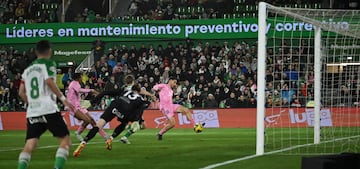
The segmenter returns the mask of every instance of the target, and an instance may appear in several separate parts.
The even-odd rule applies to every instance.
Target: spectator
[[[62,79],[62,83],[63,83],[65,89],[68,85],[69,83],[69,82],[73,80],[72,78],[73,76],[73,71],[71,70],[74,70],[70,67],[66,73],[64,73],[64,75]]]
[[[93,48],[92,48],[94,51],[94,61],[96,62],[100,60],[100,59],[104,54],[105,46],[105,42],[99,39],[98,39],[94,41],[93,44]]]
[[[25,11],[24,7],[22,3],[19,3],[18,6],[15,11],[15,15],[17,18],[24,17],[25,13]]]
[[[253,97],[252,96],[249,100],[248,106],[246,107],[251,108],[256,108],[257,107],[257,103],[255,98]]]
[[[234,92],[231,92],[230,94],[230,98],[227,98],[225,104],[226,108],[238,108],[239,106],[238,100],[235,98],[236,96]]]
[[[203,98],[201,96],[201,92],[199,91],[197,91],[195,95],[195,97],[194,95],[191,99],[190,97],[191,101],[191,105],[192,104],[194,108],[202,108]]]
[[[139,9],[137,2],[136,1],[132,1],[129,6],[128,11],[130,16],[134,16],[139,14],[138,11],[138,7]]]
[[[244,95],[240,95],[238,99],[239,108],[247,108],[249,103],[249,102]]]
[[[113,54],[111,54],[110,53],[109,58],[107,61],[108,64],[113,70],[114,68],[117,63],[117,62]]]
[[[219,106],[219,105],[213,94],[210,93],[205,101],[205,108],[218,108]]]

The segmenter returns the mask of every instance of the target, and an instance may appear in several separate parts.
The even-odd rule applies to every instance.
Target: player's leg
[[[124,121],[120,121],[121,123],[114,129],[113,134],[109,137],[112,139],[116,138],[119,134],[120,136],[120,134],[126,127],[128,123]]]
[[[97,122],[97,126],[92,128],[87,134],[78,146],[73,153],[74,158],[75,157],[78,157],[81,153],[85,147],[85,146],[91,139],[95,137],[96,133],[98,133],[99,129],[104,127],[107,122],[103,119],[102,118]]]
[[[146,129],[146,124],[144,118],[143,120],[143,116],[139,121],[140,128],[141,130]]]
[[[88,115],[88,111],[85,109],[78,109],[75,113],[75,117],[79,118],[77,119],[81,118],[79,119],[83,120],[83,122],[81,126],[80,125],[76,132],[76,134],[80,134],[79,135],[84,131],[88,124],[89,124],[93,121],[91,121],[91,116]],[[82,117],[81,113],[85,115],[86,116],[88,117]]]
[[[18,164],[18,169],[27,169],[29,165],[31,158],[32,153],[36,148],[38,141],[40,137],[46,130],[46,125],[43,123],[35,123],[31,122],[31,124],[28,117],[27,122],[27,126],[26,141],[24,147],[22,151],[19,155]]]
[[[22,152],[19,154],[18,165],[18,169],[27,169],[30,162],[32,152],[34,151],[36,147],[38,142],[38,138],[31,138],[33,139],[28,139],[26,142]]]
[[[158,140],[162,140],[162,135],[166,133],[169,130],[175,126],[175,120],[174,115],[175,117],[175,112],[177,108],[180,105],[174,104],[170,105],[167,106],[161,108],[161,112],[166,116],[168,120],[164,127],[163,127],[157,135]]]
[[[91,116],[89,113],[85,113],[85,114],[90,120],[90,122],[89,122],[93,127],[97,127],[97,125],[95,121]],[[103,126],[100,130],[100,127],[98,133],[106,140],[108,138],[107,135],[103,129],[102,130]]]
[[[172,115],[172,117],[168,117],[168,121],[166,125],[165,123],[165,125],[160,131],[157,136],[158,141],[159,140],[162,140],[163,133],[164,134],[175,126],[175,119]]]
[[[71,139],[70,141],[69,131],[66,124],[59,113],[56,113],[52,114],[46,115],[47,123],[47,127],[52,134],[59,139],[59,146],[56,152],[54,168],[57,169],[63,169],[65,165],[65,163],[69,154],[69,150],[71,145]]]
[[[75,132],[75,135],[76,137],[80,142],[83,141],[83,138],[81,134],[82,134],[82,133],[85,129],[89,123],[84,121],[82,123]]]
[[[144,124],[144,120],[142,118],[142,114],[144,113],[144,108],[141,112],[140,116],[141,118],[138,120],[132,122],[130,126],[130,128],[127,132],[123,137],[121,137],[120,141],[124,143],[125,144],[130,144],[130,140],[129,142],[128,138],[129,137],[136,132],[141,129],[140,125],[141,126],[140,122]]]
[[[68,135],[64,137],[60,137],[59,140],[60,144],[59,147],[56,152],[55,169],[63,169],[66,161],[69,154],[70,144],[71,146],[71,140],[69,135]]]
[[[82,112],[81,108],[75,108],[77,109],[73,112],[68,112],[71,114],[76,118],[81,121],[83,121],[82,126],[81,124],[75,132],[75,135],[80,142],[84,140],[83,139],[81,135],[81,133],[85,130],[86,126],[90,123],[90,119],[83,113],[85,112]]]
[[[189,120],[192,125],[195,125],[195,122],[192,115],[191,111],[187,108],[181,105],[178,105],[176,109],[176,112],[180,112],[186,116],[187,120]]]
[[[139,121],[135,121],[131,123],[129,128],[126,134],[122,137],[121,137],[120,141],[124,143],[125,144],[131,144],[129,140],[128,141],[128,137],[129,137],[137,131],[140,130],[140,126]]]
[[[86,143],[90,141],[91,139],[95,137],[96,133],[99,133],[97,132],[101,129],[103,129],[103,128],[107,122],[105,119],[101,118],[101,120],[100,118],[98,122],[97,120],[96,126],[92,128],[84,138],[84,142]]]

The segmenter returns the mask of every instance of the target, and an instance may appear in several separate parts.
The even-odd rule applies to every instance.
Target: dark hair
[[[126,75],[128,76],[125,76],[124,80],[125,84],[128,84],[126,85],[133,83],[135,79],[134,80],[134,76],[130,75]]]
[[[75,80],[79,78],[81,78],[81,73],[74,73],[74,78]]]
[[[139,84],[134,84],[131,89],[132,90],[139,92],[141,91],[141,88]]]
[[[170,75],[169,80],[176,80],[178,79],[174,76],[171,76]]]
[[[36,49],[37,53],[41,54],[45,54],[49,51],[51,47],[51,43],[49,41],[45,40],[43,40],[39,41],[36,45]]]

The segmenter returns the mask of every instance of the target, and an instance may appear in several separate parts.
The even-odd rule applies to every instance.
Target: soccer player
[[[144,106],[147,106],[147,103],[143,99],[139,93],[141,89],[139,85],[134,84],[131,91],[127,91],[121,96],[112,101],[109,106],[104,112],[101,116],[99,121],[97,121],[97,127],[92,128],[87,135],[74,152],[72,155],[76,157],[80,155],[86,144],[88,142],[95,136],[98,131],[104,127],[106,123],[110,122],[113,118],[117,117],[120,122],[127,124],[131,122],[139,120],[142,111]],[[106,148],[111,151],[112,148],[112,139],[108,138],[106,142]]]
[[[22,75],[22,81],[19,90],[19,95],[23,101],[27,103],[28,105],[26,113],[27,123],[26,143],[22,151],[19,156],[18,165],[18,169],[24,169],[28,168],[32,153],[35,149],[41,135],[48,129],[53,135],[59,139],[59,146],[55,155],[55,169],[63,169],[68,155],[71,142],[69,135],[69,131],[58,109],[56,102],[56,98],[59,98],[63,104],[73,111],[74,106],[69,102],[56,85],[56,63],[50,59],[51,55],[51,45],[49,41],[43,40],[37,43],[36,48],[37,59],[26,69]]]
[[[160,110],[168,120],[168,122],[160,131],[157,135],[157,140],[162,140],[162,135],[171,129],[175,126],[175,119],[174,117],[176,112],[180,112],[185,115],[187,119],[191,122],[191,124],[195,126],[195,123],[191,113],[189,109],[181,105],[177,104],[173,104],[172,100],[173,94],[173,89],[176,88],[177,84],[177,79],[174,77],[170,77],[168,83],[166,84],[158,84],[154,86],[152,90],[158,92],[159,92],[160,104]]]
[[[70,102],[74,104],[75,108],[75,111],[69,111],[70,115],[71,115],[78,119],[83,121],[82,126],[81,124],[75,133],[77,139],[81,142],[83,139],[81,135],[81,134],[88,124],[91,124],[93,127],[97,125],[94,119],[88,113],[87,109],[82,107],[80,103],[80,93],[87,93],[91,92],[95,94],[98,92],[93,89],[85,89],[81,88],[80,84],[82,77],[80,73],[75,73],[74,75],[74,79],[69,85],[68,90],[67,97]],[[99,130],[99,134],[106,140],[106,134],[103,130]]]
[[[126,75],[128,76],[125,76],[124,81],[125,85],[123,87],[116,91],[105,91],[103,92],[94,99],[93,102],[97,102],[105,95],[119,96],[119,95],[123,94],[123,91],[131,91],[132,88],[135,83],[135,81],[134,76],[130,75]],[[126,144],[130,144],[130,142],[127,137],[129,137],[141,128],[141,124],[144,123],[144,119],[140,118],[140,120],[131,122],[131,125],[129,125],[129,128],[126,134],[122,137],[120,141]],[[129,123],[120,123],[114,130],[112,135],[108,138],[112,139],[108,141],[112,141],[115,138],[125,129],[128,124]],[[142,88],[141,89],[139,94],[149,96],[153,99],[156,99],[155,95],[154,95]],[[143,109],[141,112],[140,117],[141,117],[142,117],[143,112],[146,107],[143,107]]]
[[[141,126],[144,126],[144,120],[142,117],[142,115],[144,111],[147,107],[143,107],[143,110],[141,110],[140,119],[137,121],[132,122],[126,134],[119,140],[125,144],[130,144],[130,140],[129,142],[128,138],[129,137],[141,128]],[[125,77],[125,86],[124,90],[128,92],[135,83],[134,78],[132,75],[127,75],[129,76]],[[116,137],[124,130],[127,125],[128,124],[122,123],[121,124],[117,126],[114,130],[113,134],[109,138],[113,140]],[[154,100],[156,99],[155,95],[154,95],[142,88],[141,87],[140,94],[142,95],[149,96]]]

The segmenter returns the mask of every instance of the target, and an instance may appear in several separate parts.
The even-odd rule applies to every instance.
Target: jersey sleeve
[[[46,79],[49,78],[55,78],[56,74],[56,62],[51,60],[49,60],[44,64],[46,65],[47,75],[46,73],[47,77]]]
[[[114,96],[121,96],[123,94],[124,90],[122,89],[116,89],[118,90],[104,91],[102,92],[93,99],[91,101],[92,104],[95,104],[100,102],[101,98],[105,96],[105,95]]]
[[[80,84],[78,82],[77,84],[73,86],[75,91],[78,93],[87,93],[91,92],[91,89],[89,89],[81,88]]]
[[[164,84],[158,84],[154,86],[153,89],[153,90],[157,91],[161,90],[164,86]]]

